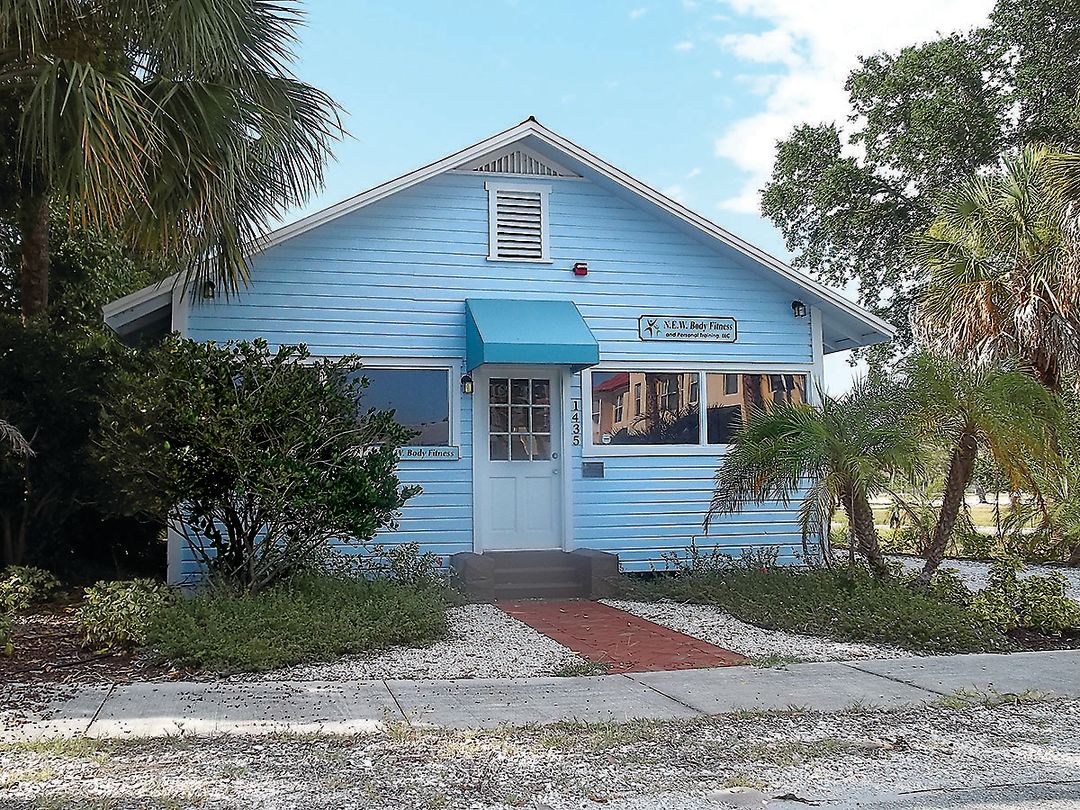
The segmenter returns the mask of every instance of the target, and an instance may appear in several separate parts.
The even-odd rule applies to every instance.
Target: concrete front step
[[[619,570],[617,556],[608,553],[584,549],[571,552],[551,551],[488,552],[483,554],[463,553],[452,555],[450,559],[454,585],[473,601],[490,602],[500,599],[523,599],[536,598],[559,599],[595,599],[612,595]]]

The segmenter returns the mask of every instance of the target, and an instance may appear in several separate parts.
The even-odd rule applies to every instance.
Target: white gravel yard
[[[333,662],[289,667],[264,673],[231,676],[228,680],[237,681],[271,680],[276,681],[347,681],[373,679],[439,679],[551,676],[568,667],[580,666],[583,660],[571,650],[541,634],[492,605],[479,604],[451,608],[448,612],[449,631],[447,637],[426,648],[395,648],[369,655],[349,656]]]
[[[828,661],[902,657],[912,655],[898,648],[858,643],[851,643],[764,629],[741,621],[715,607],[669,602],[644,602],[604,600],[606,604],[669,628],[756,659],[783,659],[805,661]]]
[[[947,559],[940,565],[941,569],[951,569],[961,577],[969,589],[978,591],[987,586],[987,574],[991,567],[991,563],[969,560]],[[1068,583],[1068,596],[1080,602],[1080,569],[1041,565],[1027,565],[1021,573],[1021,577],[1038,574],[1043,575],[1054,573],[1061,574]],[[906,569],[916,571],[921,570],[925,561],[921,558],[903,555],[891,555],[890,559],[900,562]]]
[[[742,807],[805,808],[809,800],[828,807],[1038,808],[1044,810],[1080,806],[1080,788],[1074,773],[1080,757],[1080,701],[1015,703],[989,701],[964,708],[936,705],[903,711],[793,712],[730,715],[700,720],[496,730],[480,732],[423,731],[402,727],[356,737],[308,736],[176,738],[116,741],[85,740],[0,746],[0,806],[17,810],[50,807],[125,810],[213,808],[217,810],[330,810],[420,808],[447,810],[577,810],[601,807],[611,810],[707,810]],[[789,793],[803,802],[772,800]]]

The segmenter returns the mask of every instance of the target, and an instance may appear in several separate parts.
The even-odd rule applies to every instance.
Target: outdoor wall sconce
[[[586,262],[575,262],[572,267],[572,271],[575,276],[580,277],[586,276],[588,273],[588,267]]]
[[[462,393],[468,395],[473,393],[474,387],[473,379],[470,374],[466,374],[461,377],[461,389]]]
[[[791,306],[793,313],[796,318],[801,318],[807,316],[807,306],[801,301],[795,300],[791,302]]]
[[[202,290],[202,297],[206,299],[211,299],[215,298],[216,292],[216,287],[214,281],[210,280],[203,281]]]

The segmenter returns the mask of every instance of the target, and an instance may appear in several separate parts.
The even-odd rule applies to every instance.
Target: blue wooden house
[[[889,340],[889,324],[531,119],[517,126],[279,229],[251,259],[251,285],[236,297],[199,298],[168,282],[145,289],[106,306],[105,319],[122,337],[149,330],[176,330],[193,339],[223,341],[261,336],[273,344],[305,343],[318,355],[362,355],[369,384],[365,406],[392,408],[418,435],[402,452],[400,478],[424,488],[404,509],[398,529],[380,542],[418,542],[423,549],[462,562],[499,584],[501,552],[553,552],[576,572],[609,552],[630,572],[664,566],[663,555],[696,543],[732,551],[770,546],[791,559],[801,547],[795,506],[765,505],[722,520],[701,536],[717,463],[746,408],[771,400],[813,398],[824,354]],[[175,536],[170,542],[169,579],[181,583],[197,572],[190,556]],[[551,555],[533,555],[550,575],[558,566]]]

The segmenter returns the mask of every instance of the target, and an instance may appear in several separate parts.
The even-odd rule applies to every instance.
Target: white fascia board
[[[175,274],[167,278],[102,306],[103,321],[113,330],[120,333],[125,325],[153,311],[167,307],[172,304],[174,291],[180,274]]]
[[[602,175],[723,243],[745,255],[830,304],[848,313],[889,338],[895,335],[895,327],[849,300],[839,293],[789,266],[778,259],[662,194],[561,136],[535,123],[534,134],[546,141],[554,148],[569,154]]]

